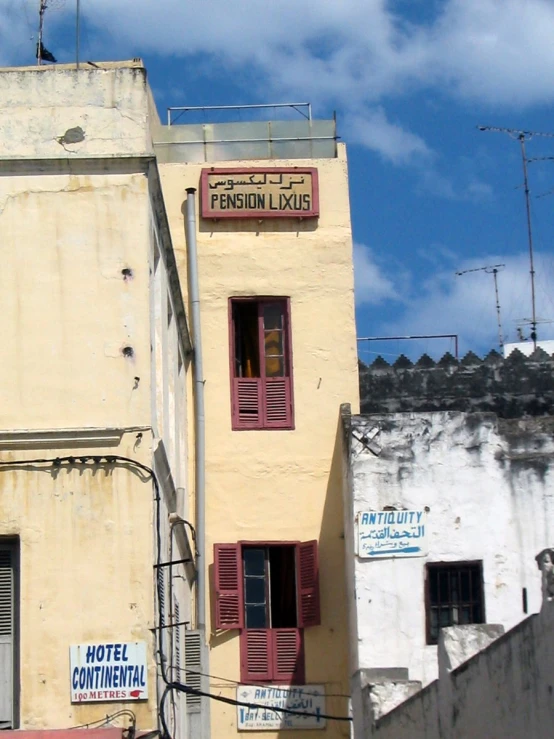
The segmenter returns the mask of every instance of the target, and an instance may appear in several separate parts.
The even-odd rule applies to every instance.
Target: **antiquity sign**
[[[427,552],[426,529],[426,512],[422,510],[379,511],[362,512],[358,514],[358,557],[364,558],[424,556]]]
[[[262,707],[254,708],[238,705],[237,710],[238,729],[254,731],[267,730],[279,731],[283,730],[324,729],[326,724],[325,719],[320,716],[325,713],[325,694],[323,685],[289,686],[265,686],[241,685],[237,688],[237,702],[254,704]],[[285,708],[295,712],[289,714],[271,710],[271,707]]]
[[[74,703],[120,700],[143,700],[148,698],[146,642],[119,643],[83,644],[70,647],[70,665],[71,699]]]
[[[219,219],[224,218],[303,218],[319,216],[319,194],[317,168],[292,168],[235,168],[203,169],[201,175],[201,214],[203,218]]]

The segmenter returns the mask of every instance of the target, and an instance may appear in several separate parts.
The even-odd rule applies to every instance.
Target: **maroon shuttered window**
[[[305,681],[304,628],[320,625],[319,569],[317,540],[305,542],[242,542],[235,544],[214,544],[215,574],[215,621],[217,629],[240,629],[241,681],[250,683],[263,682],[291,684],[300,684]]]
[[[273,672],[273,654],[271,634],[271,629],[245,629],[241,635],[240,651],[241,653],[241,680],[248,682],[266,682],[272,680]]]
[[[241,634],[241,681],[249,683],[264,682],[271,682],[289,684],[303,684],[305,680],[305,667],[303,631],[297,628],[283,629],[270,629],[245,629]]]
[[[215,595],[215,624],[217,629],[237,629],[244,627],[244,610],[242,576],[241,548],[239,544],[214,544]]]
[[[230,302],[230,338],[232,425],[233,429],[292,429],[294,424],[293,417],[292,363],[290,328],[290,301],[286,298],[266,298],[260,299],[232,298]]]
[[[296,578],[297,588],[298,627],[304,627],[320,625],[320,607],[318,561],[317,540],[297,544],[297,574]]]

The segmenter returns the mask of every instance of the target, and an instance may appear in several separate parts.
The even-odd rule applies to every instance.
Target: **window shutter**
[[[305,681],[304,668],[305,662],[304,658],[303,639],[303,632],[299,629],[272,629],[273,669],[273,681],[278,682],[301,684]]]
[[[318,555],[317,540],[298,544],[296,561],[297,571],[298,617],[298,627],[304,627],[320,625],[320,607],[319,586]]]
[[[181,679],[181,637],[180,614],[179,602],[174,598],[174,616],[173,627],[174,649],[174,653],[176,673],[176,678],[179,682]]]
[[[280,377],[278,378],[265,378],[264,393],[264,426],[267,428],[277,428],[290,427],[292,424],[292,408],[291,385],[290,377]]]
[[[261,426],[262,421],[261,406],[261,378],[233,378],[233,428],[255,428]]]
[[[186,685],[199,690],[201,689],[201,633],[198,631],[185,631],[185,679]],[[186,695],[186,707],[187,713],[199,713],[201,709],[201,696],[188,693]]]
[[[244,622],[244,612],[242,578],[241,548],[239,544],[214,544],[215,594],[215,626],[219,629],[236,629],[243,628]]]
[[[12,555],[10,550],[0,549],[0,729],[11,728],[13,721],[13,664],[14,612],[14,577]]]
[[[246,629],[241,632],[240,640],[241,662],[241,681],[253,683],[269,681],[273,679],[273,656],[272,629]]]

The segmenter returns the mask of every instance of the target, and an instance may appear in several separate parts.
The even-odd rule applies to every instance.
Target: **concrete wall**
[[[352,250],[346,160],[342,146],[339,159],[236,162],[237,166],[317,166],[319,174],[321,211],[319,220],[213,221],[199,221],[198,246],[201,315],[205,375],[207,462],[207,552],[211,583],[212,544],[245,540],[320,540],[322,626],[305,630],[307,683],[323,683],[328,694],[326,711],[345,716],[349,691],[347,677],[347,644],[341,490],[342,486],[342,448],[339,434],[339,403],[349,399],[356,408],[358,395],[353,296]],[[290,296],[291,304],[295,414],[295,431],[231,431],[228,297],[245,295]],[[169,164],[160,166],[170,225],[183,285],[186,290],[186,255],[182,212],[186,187],[199,187],[200,165]],[[239,632],[214,633],[213,626],[210,641],[210,673],[222,678],[212,678],[211,691],[236,699],[236,688],[226,680],[240,681]],[[236,731],[236,708],[211,702],[213,736],[227,736]],[[326,736],[348,735],[348,723],[327,722]],[[304,735],[300,732],[287,732],[291,737]]]
[[[534,352],[526,356],[520,351],[512,351],[506,360],[494,349],[483,360],[471,352],[459,360],[447,353],[438,363],[425,354],[415,364],[402,355],[391,366],[380,356],[369,366],[360,363],[360,383],[361,409],[363,413],[423,412],[454,410],[468,412],[493,412],[502,418],[518,418],[525,415],[554,415],[554,358],[538,347]]]
[[[360,736],[387,739],[438,739],[443,736],[452,739],[520,739],[525,736],[541,739],[551,738],[554,719],[552,693],[554,678],[554,610],[552,602],[546,602],[540,614],[531,616],[475,655],[470,657],[463,642],[478,632],[479,628],[470,626],[445,629],[439,652],[439,679],[422,691],[382,717],[375,717]]]
[[[116,157],[152,154],[147,95],[146,72],[140,62],[102,63],[96,67],[83,63],[79,71],[72,65],[64,65],[6,69],[0,70],[0,97],[2,104],[0,111],[0,157],[20,160],[97,157]]]
[[[554,477],[550,468],[553,451],[552,418],[502,421],[492,414],[468,414],[453,412],[352,416],[351,437],[351,493],[347,501],[347,546],[351,580],[353,584],[357,633],[351,635],[352,675],[358,670],[400,667],[408,668],[410,678],[426,684],[437,677],[436,646],[426,646],[424,579],[426,562],[483,560],[485,614],[487,623],[501,623],[510,628],[526,617],[523,608],[523,587],[527,591],[528,613],[539,611],[539,575],[533,556],[552,539]],[[359,559],[355,554],[356,520],[360,512],[387,508],[420,509],[427,507],[428,556],[412,558]],[[363,439],[376,433],[369,446]]]

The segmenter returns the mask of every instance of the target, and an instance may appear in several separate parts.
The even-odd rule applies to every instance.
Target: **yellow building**
[[[191,360],[188,332],[148,126],[148,96],[142,64],[129,63],[77,70],[69,66],[0,70],[0,255],[0,598],[0,728],[59,729],[95,722],[115,727],[151,730],[158,728],[158,683],[155,660],[162,637],[166,672],[175,679],[186,627],[166,628],[169,623],[190,622],[191,562],[168,565],[169,560],[192,560],[180,519],[186,517],[187,442],[186,369]],[[175,695],[175,710],[166,712],[173,736],[184,736],[185,715]],[[166,603],[161,625],[155,607],[155,582]],[[170,590],[169,572],[176,576]]]
[[[182,285],[187,286],[187,247],[183,225],[184,200],[194,196],[205,396],[206,444],[206,546],[209,586],[208,625],[210,692],[232,700],[279,705],[341,717],[348,716],[347,630],[344,583],[341,442],[339,434],[339,405],[346,400],[357,405],[358,391],[354,317],[352,248],[345,146],[336,143],[334,121],[314,121],[308,120],[193,126],[163,126],[153,132],[165,201]],[[215,737],[235,736],[238,722],[242,730],[264,729],[264,737],[281,735],[275,724],[289,728],[291,739],[305,736],[303,728],[321,728],[329,738],[349,735],[349,722],[268,713],[211,701],[211,734]],[[248,689],[247,684],[288,686],[288,691]],[[303,691],[289,686],[307,686]]]
[[[1,70],[0,151],[0,206],[2,353],[0,360],[0,590],[9,605],[0,619],[0,650],[14,657],[0,685],[0,726],[35,730],[70,727],[112,716],[109,726],[126,727],[132,709],[137,730],[157,730],[174,737],[278,736],[283,731],[298,739],[314,728],[329,737],[349,736],[348,707],[347,630],[342,508],[342,451],[338,408],[345,401],[357,406],[358,391],[353,298],[352,250],[345,148],[336,142],[334,121],[283,121],[193,126],[159,124],[139,61],[80,68],[65,66]],[[142,650],[148,676],[148,697],[127,693],[104,694],[91,697],[86,668],[101,656],[120,678],[124,643]]]

